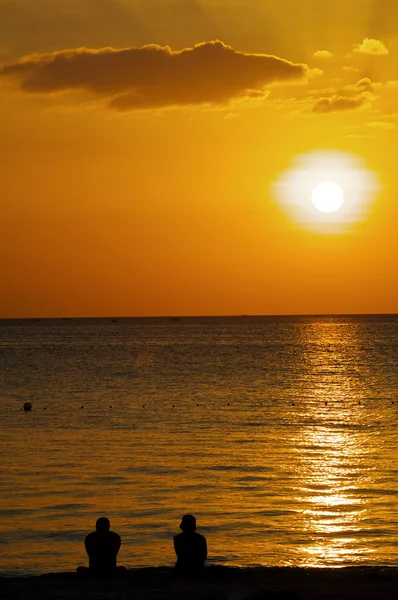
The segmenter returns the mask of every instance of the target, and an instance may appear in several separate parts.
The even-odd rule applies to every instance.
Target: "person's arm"
[[[88,534],[85,539],[84,542],[85,548],[88,556],[90,557],[93,553],[94,547],[94,543],[91,534]]]
[[[181,551],[181,545],[179,535],[175,535],[173,540],[174,548],[177,557],[180,557]]]
[[[121,546],[121,537],[115,532],[113,532],[112,540],[113,542],[113,546],[116,554],[118,553]]]
[[[207,542],[205,537],[203,536],[202,546],[201,551],[202,549],[202,553],[203,561],[205,561],[207,557]]]

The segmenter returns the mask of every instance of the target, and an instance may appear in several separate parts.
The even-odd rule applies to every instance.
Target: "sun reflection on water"
[[[297,490],[296,500],[305,506],[302,511],[310,541],[302,550],[304,565],[315,566],[325,562],[340,563],[355,562],[355,557],[358,553],[358,541],[357,536],[361,531],[361,521],[366,511],[366,500],[357,493],[357,485],[361,478],[360,466],[363,452],[358,446],[358,438],[341,432],[337,434],[324,428],[320,432],[310,428],[302,433],[302,441],[308,449],[302,453],[302,488]],[[312,447],[320,450],[311,451]]]
[[[313,388],[313,402],[306,404],[306,424],[300,431],[295,442],[300,468],[300,485],[296,490],[295,500],[300,506],[305,529],[308,534],[310,541],[301,548],[302,562],[305,566],[333,565],[354,563],[375,551],[360,541],[364,533],[364,522],[369,501],[360,490],[367,487],[370,475],[366,429],[363,417],[357,409],[358,399],[363,397],[365,384],[352,374],[355,370],[355,356],[359,357],[361,347],[360,333],[352,328],[348,339],[346,331],[343,337],[336,322],[313,327],[308,333],[310,337],[307,344],[309,369],[324,373],[323,377],[317,379],[317,386]],[[354,360],[348,364],[343,358],[348,343]],[[329,348],[327,352],[317,352],[317,348]]]

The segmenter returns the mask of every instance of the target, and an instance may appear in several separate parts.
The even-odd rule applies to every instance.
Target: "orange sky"
[[[0,317],[115,316],[241,314],[362,313],[398,313],[398,171],[396,165],[398,134],[398,3],[394,0],[336,0],[332,3],[308,0],[79,0],[0,0],[0,260],[1,272]],[[320,232],[297,220],[293,210],[277,201],[274,184],[302,154],[329,151],[353,154],[379,182],[365,213],[342,232]]]

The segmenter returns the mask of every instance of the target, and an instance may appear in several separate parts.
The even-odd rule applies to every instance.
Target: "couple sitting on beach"
[[[105,517],[100,517],[96,523],[96,530],[85,537],[85,546],[89,559],[89,567],[78,567],[77,572],[98,575],[114,574],[126,571],[125,567],[117,567],[117,557],[121,544],[121,538],[117,533],[110,530],[110,521]],[[183,516],[180,526],[182,532],[174,537],[174,547],[177,557],[175,568],[176,573],[183,575],[194,575],[199,573],[203,570],[205,561],[207,557],[207,547],[206,538],[196,532],[196,517],[188,514]]]

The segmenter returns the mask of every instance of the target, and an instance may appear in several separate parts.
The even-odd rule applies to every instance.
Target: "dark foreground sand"
[[[195,581],[180,580],[175,577],[171,569],[161,568],[130,570],[121,578],[113,579],[98,579],[83,577],[73,573],[56,573],[36,577],[0,579],[0,600],[21,600],[35,598],[42,600],[203,600],[312,600],[332,599],[343,600],[349,599],[398,600],[398,568],[384,568],[383,567],[331,569],[277,568],[252,568],[242,569],[214,566],[207,568],[203,577]]]

